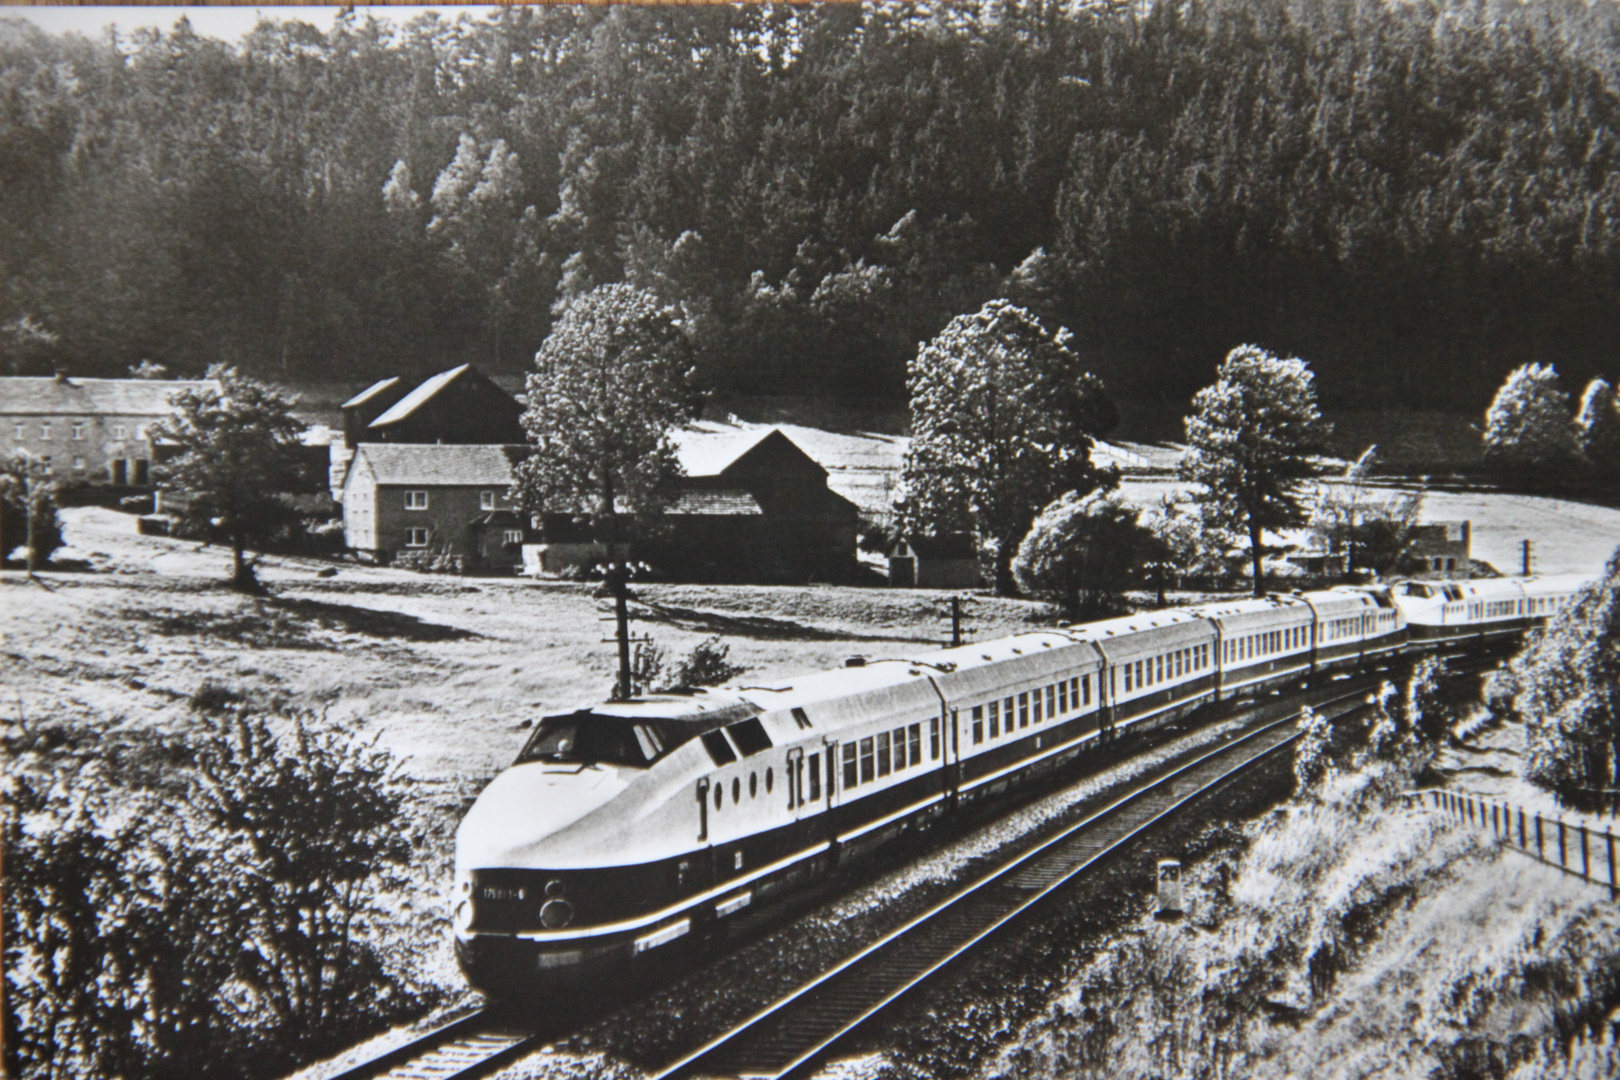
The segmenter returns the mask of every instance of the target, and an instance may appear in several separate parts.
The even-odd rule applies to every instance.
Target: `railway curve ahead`
[[[926,912],[827,971],[807,981],[685,1057],[656,1072],[657,1080],[693,1077],[784,1078],[806,1074],[856,1030],[1095,865],[1194,802],[1283,749],[1296,740],[1298,713],[1264,724],[1162,776],[1140,784],[1095,813],[987,872]],[[1324,701],[1317,707],[1331,718],[1352,712],[1366,705],[1365,689]]]

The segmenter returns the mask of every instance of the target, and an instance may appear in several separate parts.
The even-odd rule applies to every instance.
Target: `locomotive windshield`
[[[517,758],[516,764],[536,762],[583,764],[601,763],[641,767],[649,765],[687,739],[673,725],[650,719],[604,716],[585,711],[544,718]]]

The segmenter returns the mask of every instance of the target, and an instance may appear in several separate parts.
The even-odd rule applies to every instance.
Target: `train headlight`
[[[456,904],[453,916],[453,925],[456,931],[464,934],[469,931],[473,920],[473,906],[470,899],[462,899]]]
[[[549,929],[558,929],[567,926],[571,920],[573,915],[572,907],[566,900],[554,898],[547,901],[540,909],[540,920],[543,926]]]

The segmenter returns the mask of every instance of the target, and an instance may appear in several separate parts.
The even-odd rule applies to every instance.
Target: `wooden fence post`
[[[1544,860],[1544,851],[1543,822],[1541,817],[1538,812],[1535,817],[1535,831],[1536,839],[1537,857]]]
[[[1579,825],[1581,837],[1582,857],[1582,877],[1590,881],[1590,861],[1588,847],[1587,829],[1583,823]]]
[[[1612,901],[1620,896],[1620,888],[1617,888],[1616,869],[1614,837],[1610,829],[1606,827],[1605,834],[1609,873],[1609,887]]]
[[[1558,830],[1559,852],[1560,867],[1567,867],[1566,848],[1566,828],[1564,820],[1560,817],[1558,820]]]
[[[1524,812],[1521,806],[1518,811],[1518,844],[1521,849],[1527,847],[1526,838],[1526,828]]]

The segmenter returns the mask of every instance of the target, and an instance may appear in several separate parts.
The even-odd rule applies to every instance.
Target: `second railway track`
[[[1266,724],[1123,795],[1104,808],[991,870],[921,915],[780,998],[699,1049],[656,1073],[658,1080],[693,1077],[781,1078],[799,1075],[816,1065],[847,1036],[1085,871],[1192,802],[1280,750],[1297,738],[1295,715]],[[1333,717],[1356,710],[1365,699],[1364,690],[1323,703]]]
[[[1298,706],[1279,719],[1274,713],[1280,702],[1260,702],[1253,709],[1263,719],[1252,729],[1154,778],[1134,785],[1097,811],[1009,857],[913,919],[785,993],[717,1037],[676,1061],[647,1070],[660,1080],[690,1077],[782,1078],[806,1073],[855,1031],[1052,894],[1189,803],[1219,787],[1294,740]],[[559,1029],[535,1030],[489,1009],[425,1034],[393,1050],[335,1075],[331,1080],[469,1080],[490,1075],[566,1033]],[[1367,699],[1367,688],[1359,687],[1309,702],[1332,718],[1354,711]]]

